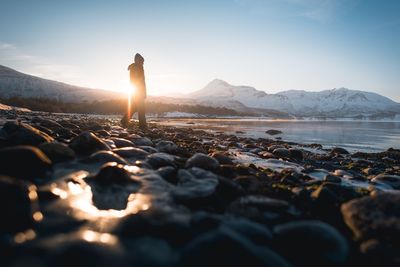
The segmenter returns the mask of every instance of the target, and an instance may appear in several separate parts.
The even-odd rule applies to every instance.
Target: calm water
[[[301,143],[317,143],[321,144],[325,147],[340,146],[352,151],[380,151],[385,150],[391,147],[396,148],[400,148],[400,122],[357,121],[273,121],[252,119],[166,119],[161,123],[165,124],[204,129],[209,129],[215,131],[223,131],[229,133],[234,133],[237,131],[243,131],[245,136],[256,137],[272,137],[264,132],[269,129],[274,129],[282,131],[284,133],[273,137],[279,137],[286,141],[291,141]],[[187,124],[192,121],[195,124]]]

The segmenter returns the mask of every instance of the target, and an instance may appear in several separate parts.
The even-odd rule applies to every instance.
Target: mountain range
[[[249,86],[235,86],[219,79],[215,79],[206,85],[203,89],[187,94],[182,97],[161,97],[149,96],[150,101],[176,104],[199,105],[218,107],[224,107],[256,115],[282,118],[289,117],[361,118],[393,118],[400,115],[400,104],[388,98],[376,93],[340,88],[314,92],[299,90],[292,90],[271,94],[261,91]],[[0,97],[5,98],[16,96],[26,98],[39,97],[55,99],[66,102],[99,101],[124,98],[124,95],[118,92],[81,87],[28,75],[0,65]]]

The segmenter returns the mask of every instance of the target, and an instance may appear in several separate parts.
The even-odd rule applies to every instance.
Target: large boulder
[[[7,139],[7,145],[28,145],[37,146],[42,143],[47,142],[51,142],[55,140],[52,137],[45,133],[27,124],[18,122],[8,122],[4,124],[3,129],[7,134],[8,138]]]

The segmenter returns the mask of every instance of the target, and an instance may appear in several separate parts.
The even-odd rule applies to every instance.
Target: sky
[[[144,56],[148,93],[154,95],[172,95],[183,94],[203,88],[207,83],[216,78],[222,79],[234,85],[249,85],[269,93],[293,89],[316,91],[340,87],[377,92],[400,102],[400,1],[396,0],[195,0],[121,0],[117,1],[93,0],[0,0],[0,64],[37,76],[82,86],[114,90],[126,90],[129,86],[128,64],[132,63],[134,54],[138,52]]]

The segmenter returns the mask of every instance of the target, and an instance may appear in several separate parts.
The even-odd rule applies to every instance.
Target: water
[[[307,144],[316,143],[320,144],[327,148],[335,146],[339,146],[347,149],[351,151],[360,151],[371,152],[382,151],[391,148],[400,148],[400,122],[360,121],[290,121],[274,120],[250,119],[166,119],[163,121],[159,121],[163,124],[226,132],[243,136],[254,137],[273,138],[280,137],[282,140]],[[264,132],[270,129],[282,130],[282,134],[271,136]],[[244,133],[235,133],[239,131]]]

